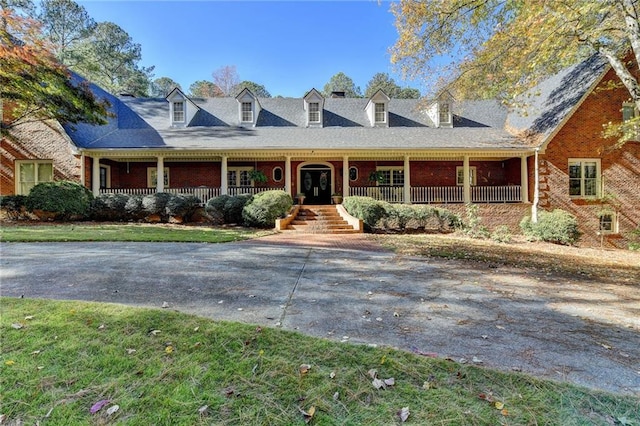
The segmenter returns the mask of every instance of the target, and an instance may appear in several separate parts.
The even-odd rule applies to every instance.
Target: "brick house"
[[[313,88],[302,98],[257,98],[247,89],[234,98],[190,98],[176,88],[164,99],[140,99],[124,96],[116,97],[94,86],[96,95],[109,99],[114,115],[107,126],[78,125],[64,128],[65,134],[56,133],[57,145],[77,162],[63,173],[55,152],[20,152],[4,140],[2,148],[2,193],[26,191],[36,178],[26,184],[22,175],[11,172],[32,162],[34,168],[51,163],[55,179],[64,176],[78,179],[95,193],[108,192],[147,194],[159,191],[193,193],[204,201],[221,194],[254,193],[268,189],[283,189],[292,195],[305,194],[305,204],[329,204],[333,193],[368,196],[396,203],[419,203],[442,204],[461,213],[466,203],[479,203],[484,222],[491,227],[505,223],[516,229],[521,218],[533,210],[563,208],[579,218],[585,244],[600,244],[602,235],[606,244],[624,246],[624,235],[640,226],[640,144],[631,141],[619,150],[606,150],[613,142],[602,138],[602,124],[622,120],[629,94],[623,89],[597,90],[616,76],[602,59],[594,57],[540,83],[529,100],[527,114],[506,108],[495,101],[457,101],[446,92],[431,101],[391,99],[381,90],[368,99],[349,99],[337,95],[326,98]],[[255,170],[263,173],[267,182],[256,182]]]

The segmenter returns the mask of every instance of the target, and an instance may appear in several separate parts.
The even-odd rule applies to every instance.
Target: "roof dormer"
[[[238,110],[239,114],[238,116],[240,125],[243,126],[247,125],[250,126],[255,126],[261,109],[260,103],[259,103],[257,98],[248,88],[244,88],[236,97],[239,105]]]
[[[368,117],[372,127],[389,127],[388,110],[390,98],[382,89],[379,89],[369,100],[365,108]]]
[[[304,109],[306,113],[306,127],[322,127],[323,123],[324,97],[314,88],[305,94],[304,98]]]
[[[427,112],[436,127],[449,128],[453,128],[453,113],[452,115],[454,97],[446,90],[442,92],[430,106]]]
[[[174,88],[166,97],[166,99],[169,103],[170,115],[170,127],[187,127],[197,112],[200,108],[192,101],[178,88]]]

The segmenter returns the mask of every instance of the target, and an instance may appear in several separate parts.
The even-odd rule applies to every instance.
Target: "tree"
[[[43,0],[41,3],[41,11],[39,18],[43,25],[42,29],[44,34],[54,45],[54,53],[63,64],[69,66],[74,64],[70,51],[77,43],[86,38],[92,33],[96,26],[95,21],[90,17],[85,8],[70,0]]]
[[[190,96],[195,97],[200,97],[204,98],[213,97],[223,97],[224,95],[218,86],[211,82],[203,80],[199,80],[191,84],[189,88]]]
[[[3,131],[21,123],[54,119],[64,123],[73,123],[84,122],[94,124],[106,124],[107,110],[109,104],[105,101],[98,101],[89,89],[88,84],[76,84],[71,81],[69,71],[59,63],[47,47],[46,43],[40,36],[39,28],[35,22],[17,15],[7,8],[0,12],[2,23],[0,30],[0,85],[2,92],[0,111],[6,112],[0,121]]]
[[[246,88],[250,90],[255,96],[265,98],[270,98],[271,94],[268,91],[263,85],[250,81],[245,80],[239,83],[234,89],[234,95],[239,94],[242,90]]]
[[[568,66],[595,54],[605,57],[629,93],[631,101],[640,109],[640,86],[636,77],[640,69],[640,4],[638,0],[610,0],[604,1],[582,0],[464,0],[430,1],[402,0],[392,6],[399,37],[392,50],[392,61],[401,64],[406,72],[416,75],[429,76],[445,71],[446,78],[443,85],[452,88],[458,98],[481,97],[498,97],[507,103],[511,103],[546,77]],[[609,129],[618,135],[621,144],[631,128],[640,125],[640,117],[623,125],[615,125]],[[433,64],[445,54],[453,58],[444,69]]]
[[[342,71],[332,76],[328,83],[326,83],[323,89],[323,95],[326,97],[330,97],[332,92],[345,92],[345,97],[353,98],[357,98],[362,97],[362,93],[360,87],[356,86],[352,79],[346,75]]]
[[[239,83],[239,77],[237,73],[235,65],[228,65],[220,68],[216,70],[212,73],[213,78],[213,82],[222,92],[224,97],[230,97],[234,95],[234,89]]]
[[[152,82],[151,92],[151,96],[156,97],[164,97],[168,95],[173,89],[177,88],[181,90],[180,84],[176,82],[172,79],[168,77],[160,77]]]
[[[96,27],[92,34],[81,42],[73,51],[73,55],[79,59],[73,68],[89,80],[114,94],[129,93],[138,96],[146,96],[150,83],[153,67],[139,67],[138,63],[141,59],[141,44],[134,43],[130,36],[119,26],[110,22],[100,22]]]
[[[374,95],[380,89],[384,91],[390,98],[411,99],[416,99],[420,97],[420,93],[417,89],[409,88],[402,88],[395,83],[394,79],[390,77],[387,73],[376,73],[368,83],[365,92],[365,97],[368,98]]]
[[[422,96],[419,90],[414,88],[407,87],[401,89],[397,96],[397,98],[402,99],[418,99]]]

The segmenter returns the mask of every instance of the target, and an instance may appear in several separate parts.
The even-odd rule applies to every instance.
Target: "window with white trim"
[[[599,196],[600,168],[600,159],[569,159],[568,169],[569,179],[569,196],[577,198],[583,197],[586,198],[594,198]]]
[[[152,188],[157,187],[157,167],[147,167],[147,187]],[[170,188],[170,171],[169,167],[164,167],[164,188]]]
[[[385,104],[380,102],[376,102],[378,103],[375,103],[375,114],[374,119],[375,123],[385,123],[386,121],[386,111]]]
[[[404,167],[390,167],[377,167],[376,171],[379,173],[379,177],[377,181],[378,186],[404,186]]]
[[[605,233],[609,234],[618,232],[617,228],[617,217],[615,213],[611,212],[604,212],[599,214],[599,230],[601,233]]]
[[[100,185],[100,189],[104,189],[112,187],[111,186],[111,167],[108,165],[100,165],[99,175]]]
[[[53,181],[53,164],[51,160],[16,160],[15,167],[15,191],[17,195],[28,195],[31,189],[36,185],[40,183]]]
[[[439,106],[439,119],[440,123],[445,124],[450,124],[451,122],[451,117],[450,104],[447,102],[442,102]]]
[[[241,121],[244,122],[253,122],[253,107],[252,102],[242,102],[241,109]]]
[[[356,166],[352,166],[350,167],[349,168],[349,179],[350,181],[354,181],[358,180],[358,174],[359,176],[358,169]]]
[[[309,121],[311,123],[319,123],[320,121],[320,110],[319,103],[317,102],[311,102],[308,107]]]
[[[278,167],[280,166],[274,168],[272,173],[272,177],[275,182],[279,182],[282,181],[283,177],[283,171],[282,167]]]
[[[227,176],[228,186],[233,187],[250,187],[254,186],[253,182],[250,176],[250,172],[254,169],[251,167],[230,167],[227,172]]]
[[[457,175],[456,182],[457,186],[464,186],[464,166],[456,166],[456,177]],[[476,186],[477,182],[477,171],[475,166],[469,166],[469,180],[470,186]]]
[[[184,107],[185,105],[183,101],[175,101],[177,102],[173,102],[173,121],[176,122],[184,122],[185,120],[185,114]]]

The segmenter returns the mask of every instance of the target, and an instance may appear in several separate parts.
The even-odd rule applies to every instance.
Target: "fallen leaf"
[[[159,330],[151,330],[150,333],[151,334],[155,336],[160,333],[162,332]]]
[[[110,403],[110,401],[105,399],[106,400],[101,400],[97,402],[93,405],[91,406],[90,411],[91,414],[94,414]]]
[[[36,351],[32,351],[31,354],[32,355],[36,355],[41,353],[41,350],[34,350]]]
[[[307,364],[301,364],[299,368],[300,374],[305,374],[311,369],[311,365]]]
[[[106,328],[105,324],[101,324],[98,328],[98,330],[102,330]]]
[[[130,355],[138,351],[135,349],[129,348],[125,350],[128,352],[126,353]]]
[[[506,417],[507,415],[508,417],[509,413],[507,409],[502,409],[501,412],[502,415]]]
[[[168,354],[171,354],[172,353],[174,349],[173,346],[169,345],[165,348],[165,352]]]
[[[202,415],[207,411],[208,407],[208,405],[204,405],[202,406],[198,409],[198,413],[201,415]]]
[[[494,405],[496,409],[501,410],[504,408],[504,403],[500,401],[496,401]]]
[[[335,392],[333,396],[333,400],[336,401],[339,399],[339,392]]]
[[[309,423],[312,419],[316,411],[315,406],[311,406],[308,411],[305,411],[299,408],[298,409],[304,417],[304,419],[305,423]]]
[[[332,371],[329,376],[330,376],[331,379],[334,379],[336,377],[336,373],[333,371]]]
[[[482,363],[484,362],[480,359],[474,356],[472,359],[473,362],[476,363]]]
[[[31,320],[35,317],[33,315],[29,315],[24,318],[26,320]]]
[[[431,382],[427,381],[426,380],[423,384],[422,388],[426,390],[432,389],[433,385]]]
[[[196,332],[199,330],[199,326],[198,326],[194,328],[193,331]]]
[[[5,360],[5,365],[10,366],[11,366],[15,364],[15,361],[13,360],[7,360],[6,362]]]
[[[407,420],[410,414],[409,407],[403,407],[398,413],[398,414],[400,418],[403,423]]]
[[[6,418],[6,415],[4,414],[0,414],[0,424],[2,424]]]
[[[602,344],[600,345],[606,349],[611,350],[612,348],[612,346],[606,344]]]
[[[377,370],[373,369],[371,369],[368,371],[368,375],[373,379],[376,379],[377,375]]]
[[[106,412],[107,415],[110,416],[117,412],[119,409],[119,405],[114,405],[110,407],[109,407]]]
[[[395,384],[395,379],[393,378],[389,378],[384,380],[385,385],[390,386],[394,386]]]
[[[377,389],[383,389],[386,387],[385,382],[377,378],[372,381],[372,385]]]
[[[165,301],[164,303],[163,301],[162,308],[168,308],[169,306],[169,304]]]
[[[24,326],[22,324],[16,323],[11,324],[12,328],[17,329],[22,329]]]
[[[398,312],[394,312],[393,315],[395,317],[399,317],[400,316]]]

